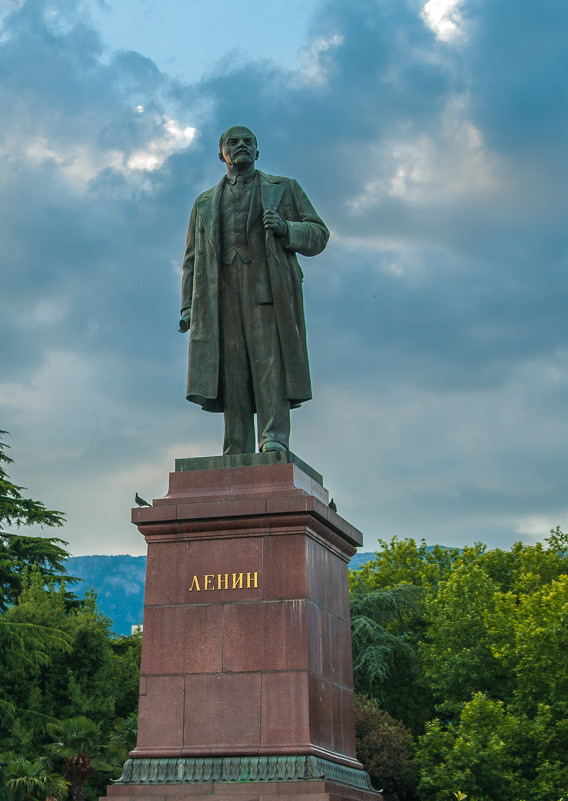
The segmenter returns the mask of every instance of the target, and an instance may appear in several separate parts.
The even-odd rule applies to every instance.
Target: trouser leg
[[[255,303],[257,273],[266,266],[245,263],[237,256],[230,266],[223,265],[221,313],[222,367],[221,371],[225,411],[225,431],[224,454],[255,452],[254,411],[256,407],[259,451],[267,442],[277,442],[288,450],[290,431],[290,408],[286,394],[279,336],[273,303]]]
[[[290,431],[290,411],[289,402],[286,396],[280,345],[275,313],[273,304],[255,304],[249,311],[244,322],[245,334],[247,341],[252,382],[257,415],[258,446],[260,451],[267,442],[277,442],[288,450]]]
[[[222,349],[221,379],[223,387],[225,432],[223,450],[223,454],[255,453],[254,404],[251,373],[244,331],[239,270],[240,260],[236,259],[232,266],[223,265],[221,307],[221,335]]]

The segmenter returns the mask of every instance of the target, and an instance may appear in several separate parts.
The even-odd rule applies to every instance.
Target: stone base
[[[224,801],[381,801],[382,795],[374,791],[359,790],[323,779],[318,780],[271,782],[204,782],[188,784],[138,785],[114,785],[107,788],[107,798],[117,801],[178,801],[191,798],[191,801],[210,801],[215,795]]]
[[[332,509],[320,475],[290,453],[273,453],[176,460],[176,471],[170,475],[169,493],[151,507],[133,510],[133,519],[148,543],[141,673],[138,741],[131,757],[144,760],[236,757],[311,756],[361,770],[355,754],[355,742],[347,564],[363,537]]]
[[[312,756],[302,757],[250,757],[155,759],[131,759],[125,764],[122,777],[107,789],[107,797],[119,801],[178,801],[191,796],[192,801],[210,801],[212,795],[222,796],[223,801],[307,801],[380,801],[382,795],[371,788],[368,773]]]
[[[227,801],[375,801],[382,797],[372,789],[369,777],[356,758],[347,563],[362,541],[362,535],[332,508],[321,475],[289,452],[177,460],[167,495],[148,508],[133,510],[133,520],[148,543],[141,676],[138,742],[119,779],[108,788],[107,797],[116,801],[174,801],[222,796]]]

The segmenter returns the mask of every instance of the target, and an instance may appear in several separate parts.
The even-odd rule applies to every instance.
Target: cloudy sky
[[[567,121],[568,4],[554,0],[275,0],[159,0],[0,0],[0,428],[10,431],[12,478],[49,507],[68,513],[63,535],[74,555],[145,552],[143,539],[129,520],[135,491],[149,499],[164,496],[175,458],[220,453],[223,420],[184,400],[187,338],[177,332],[180,273],[188,217],[195,196],[222,177],[216,145],[220,132],[233,123],[246,123],[258,134],[261,170],[297,177],[333,233],[325,253],[302,262],[314,400],[293,413],[292,450],[321,473],[343,516],[365,533],[365,551],[396,534],[454,546],[481,541],[496,547],[542,539],[557,524],[568,527]]]

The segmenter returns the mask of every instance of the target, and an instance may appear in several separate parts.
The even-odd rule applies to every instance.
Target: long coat
[[[270,286],[268,290],[274,305],[281,348],[287,398],[292,408],[312,397],[306,341],[302,288],[303,275],[295,253],[310,256],[323,252],[329,237],[329,231],[314,209],[306,194],[294,179],[269,175],[256,171],[260,191],[254,191],[247,222],[252,259],[261,259],[267,263]],[[220,316],[221,254],[220,211],[225,176],[217,185],[199,196],[194,204],[189,224],[182,279],[182,316],[191,314],[187,389],[187,400],[200,404],[206,411],[221,412],[224,408],[220,377]],[[262,228],[262,215],[265,210],[276,210],[288,224],[289,237],[278,237]],[[258,302],[266,302],[265,288],[260,287]]]

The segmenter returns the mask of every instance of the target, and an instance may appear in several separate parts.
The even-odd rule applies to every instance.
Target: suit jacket
[[[324,250],[330,233],[295,179],[269,175],[256,171],[260,192],[254,192],[247,221],[252,258],[267,260],[270,285],[268,295],[265,288],[259,286],[257,302],[273,301],[280,340],[287,397],[292,407],[312,398],[306,342],[302,287],[303,275],[295,254],[313,256]],[[223,412],[222,383],[219,379],[220,359],[219,331],[222,324],[219,314],[219,295],[221,262],[220,221],[220,206],[225,176],[218,184],[200,195],[195,202],[189,223],[182,279],[182,316],[190,312],[191,316],[187,388],[186,397],[209,411]],[[253,234],[262,229],[255,223],[267,209],[276,210],[288,224],[288,238],[274,236],[271,231]]]

